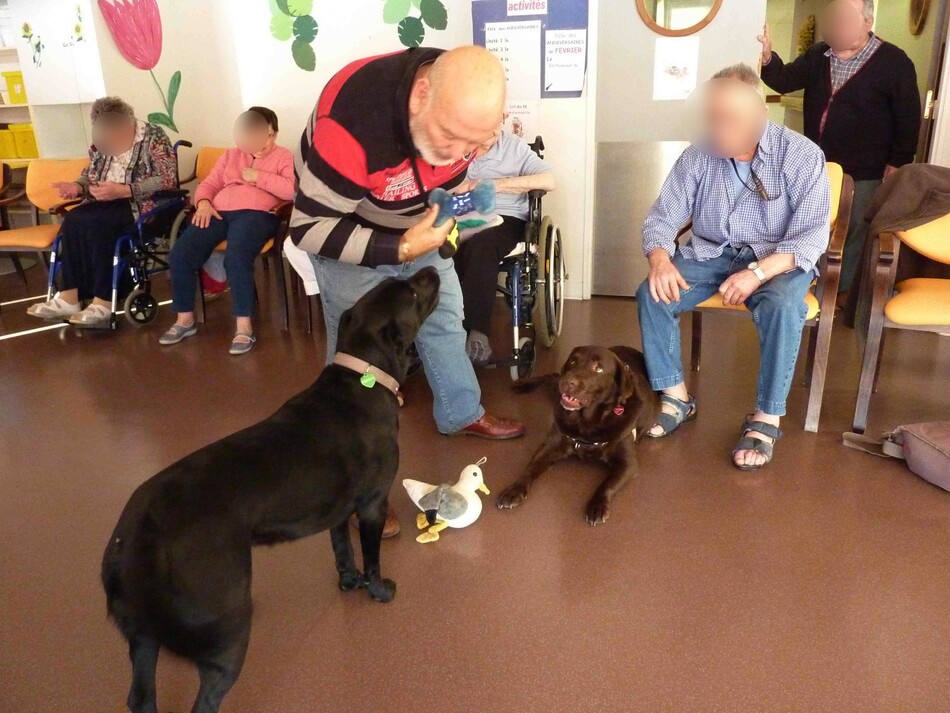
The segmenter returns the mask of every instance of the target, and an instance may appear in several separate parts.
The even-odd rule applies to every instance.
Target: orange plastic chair
[[[75,181],[88,164],[88,158],[78,158],[65,160],[39,159],[32,160],[27,169],[25,189],[10,190],[11,172],[9,166],[2,164],[2,185],[0,189],[0,252],[9,253],[25,285],[26,280],[18,259],[18,253],[36,252],[46,264],[46,253],[50,252],[60,229],[60,221],[54,219],[51,223],[39,224],[40,212],[59,218],[70,208],[78,204],[79,200],[64,201],[53,187],[52,183]],[[21,228],[12,228],[8,216],[8,206],[25,198],[32,204],[33,225]]]
[[[947,237],[950,226],[950,215],[945,215],[915,228],[894,232],[884,232],[873,238],[871,262],[875,272],[870,276],[872,290],[867,335],[856,329],[859,345],[863,350],[862,366],[852,428],[855,433],[865,433],[871,398],[876,389],[881,367],[885,329],[897,329],[950,334],[950,279],[913,277],[896,283],[898,262],[902,248],[909,249],[942,264],[950,265],[950,242]]]

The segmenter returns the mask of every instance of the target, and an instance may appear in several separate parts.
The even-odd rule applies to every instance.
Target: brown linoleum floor
[[[395,712],[764,711],[950,711],[950,495],[913,476],[900,464],[842,448],[839,434],[849,428],[859,368],[851,331],[837,330],[820,434],[802,433],[806,390],[795,385],[776,462],[761,474],[742,474],[731,468],[728,455],[753,395],[757,349],[751,321],[707,316],[704,368],[692,381],[701,416],[674,437],[640,446],[641,475],[617,498],[609,524],[593,529],[583,522],[583,505],[601,477],[598,468],[565,463],[542,479],[523,508],[509,513],[487,507],[478,523],[424,547],[414,542],[414,507],[396,481],[392,499],[405,531],[383,545],[383,571],[400,585],[393,605],[375,604],[362,593],[339,593],[328,535],[254,552],[254,630],[244,672],[222,708],[225,713]],[[58,329],[0,342],[0,711],[7,713],[90,713],[122,711],[131,673],[123,641],[107,619],[98,573],[103,546],[129,494],[141,481],[190,451],[264,417],[317,376],[322,364],[322,322],[313,336],[305,334],[300,298],[292,306],[292,330],[282,334],[268,316],[259,321],[259,342],[251,354],[236,359],[225,353],[232,329],[227,299],[214,303],[200,336],[173,348],[159,348],[156,340],[171,318],[167,306],[153,326],[104,334]],[[485,403],[492,412],[523,418],[530,429],[523,440],[495,444],[472,439],[448,441],[433,430],[429,390],[421,377],[407,384],[408,404],[401,414],[402,477],[453,482],[460,468],[486,455],[485,478],[495,494],[517,475],[550,422],[540,396],[513,396],[505,371],[482,372]],[[872,430],[950,415],[950,339],[903,332],[888,340],[880,392],[872,402]],[[540,371],[555,367],[575,343],[640,344],[633,301],[599,299],[568,303],[562,340],[541,358]],[[189,711],[198,684],[191,666],[164,655],[158,672],[161,713]],[[0,336],[37,325],[22,314],[27,303],[3,307]],[[265,314],[274,310],[272,276],[260,273],[258,282]],[[2,277],[0,291],[6,301],[26,295],[13,277]],[[40,292],[41,271],[32,269],[32,295]],[[501,316],[495,345],[506,343]]]

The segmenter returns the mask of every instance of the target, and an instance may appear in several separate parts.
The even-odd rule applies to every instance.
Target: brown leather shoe
[[[401,528],[396,515],[394,511],[390,508],[388,511],[383,531],[382,538],[385,539],[393,537],[400,533]],[[359,529],[359,521],[355,512],[350,517],[350,523],[353,528]]]
[[[491,440],[504,440],[516,438],[523,436],[525,432],[525,426],[521,423],[511,419],[493,417],[486,412],[480,419],[466,427],[450,435],[464,435],[475,436]]]

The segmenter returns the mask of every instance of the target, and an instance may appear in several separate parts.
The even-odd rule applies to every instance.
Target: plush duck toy
[[[488,459],[483,457],[477,463],[466,466],[461,472],[458,481],[455,485],[441,484],[437,486],[406,478],[402,482],[410,498],[422,511],[417,517],[417,527],[424,531],[415,539],[422,544],[439,540],[439,532],[447,527],[464,528],[475,522],[481,514],[482,504],[476,490],[486,494],[491,494],[484,482],[481,467]]]

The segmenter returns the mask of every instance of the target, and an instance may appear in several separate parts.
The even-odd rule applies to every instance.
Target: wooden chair
[[[874,267],[871,290],[871,302],[866,339],[858,327],[859,344],[863,347],[863,360],[852,430],[863,434],[866,428],[871,395],[877,388],[885,328],[950,334],[950,279],[922,278],[910,278],[895,284],[899,257],[902,245],[934,261],[950,265],[950,214],[910,230],[881,233],[872,245],[871,263]]]
[[[831,193],[830,238],[829,248],[818,263],[819,276],[814,285],[815,290],[806,294],[807,315],[805,324],[811,327],[805,370],[805,382],[810,388],[805,424],[805,431],[817,433],[828,363],[837,292],[840,279],[842,252],[849,225],[854,188],[853,180],[843,170],[839,164],[828,162],[827,167]],[[716,294],[700,304],[692,313],[691,369],[699,372],[701,357],[703,311],[714,310],[734,314],[749,314],[744,305],[735,306],[723,304],[721,295]]]
[[[282,261],[282,245],[288,231],[292,205],[292,201],[282,201],[270,211],[278,217],[279,224],[274,236],[265,243],[260,252],[264,269],[268,272],[268,258],[273,262],[279,300],[281,325],[284,331],[289,331],[289,303]],[[228,149],[219,147],[203,147],[198,151],[194,173],[181,181],[182,184],[205,180],[219,159]],[[201,307],[200,322],[205,322],[206,308],[203,289],[198,284],[201,297]],[[214,248],[216,252],[224,252],[228,242],[224,241]]]
[[[8,165],[2,163],[2,185],[0,189],[0,253],[9,253],[25,286],[26,278],[18,259],[18,253],[36,252],[44,263],[60,230],[59,220],[46,224],[40,224],[39,218],[41,212],[61,218],[67,210],[80,202],[79,200],[64,201],[52,184],[56,182],[74,182],[88,164],[88,158],[63,160],[39,159],[32,160],[27,169],[25,189],[13,189],[10,184],[11,171]],[[25,199],[31,204],[33,225],[21,228],[12,228],[9,220],[8,209],[10,205]]]

